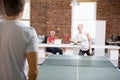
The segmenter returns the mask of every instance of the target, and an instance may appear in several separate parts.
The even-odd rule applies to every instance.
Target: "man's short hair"
[[[17,16],[19,13],[23,11],[25,3],[25,0],[3,0],[4,7],[6,15],[7,16]]]

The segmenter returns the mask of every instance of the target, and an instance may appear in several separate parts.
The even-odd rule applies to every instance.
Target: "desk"
[[[66,52],[65,50],[64,54],[70,54],[71,55],[72,54],[73,56],[74,52],[73,50],[76,48],[81,48],[81,46],[80,45],[66,44],[39,44],[39,47],[42,54],[43,52],[43,57],[46,52],[45,51],[46,46],[47,47],[59,47],[66,48]],[[97,49],[108,49],[110,54],[114,55],[115,57],[115,58],[111,56],[110,55],[111,59],[115,59],[117,56],[117,61],[118,59],[119,54],[118,56],[120,47],[115,45],[104,45],[106,46],[102,45],[92,45],[92,48]],[[106,54],[102,53],[101,52],[100,56],[104,56]],[[97,53],[96,51],[95,55]]]
[[[50,55],[43,63],[40,67],[40,72],[38,78],[38,80],[120,80],[120,71],[117,70],[114,66],[106,57],[100,56],[77,56],[73,55],[75,56],[67,55]],[[86,61],[86,63],[84,62],[82,61]]]
[[[108,50],[109,56],[111,60],[118,60],[119,56],[119,51],[120,47],[115,45],[104,45],[106,46],[98,45],[94,45],[92,46],[93,48],[102,49],[100,48],[107,49]],[[104,56],[103,54],[102,56]]]
[[[105,41],[110,45],[119,45],[120,43],[120,41]]]
[[[57,47],[66,48],[66,52],[65,50],[64,54],[69,55],[73,55],[74,51],[72,50],[75,48],[80,48],[82,46],[78,45],[68,44],[39,44],[39,46],[41,53],[46,53],[45,50],[46,47]],[[44,56],[44,55],[43,54],[43,56]]]

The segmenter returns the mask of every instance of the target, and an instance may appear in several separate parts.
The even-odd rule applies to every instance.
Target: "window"
[[[22,19],[21,19],[24,24],[28,26],[30,26],[30,1],[28,0],[25,4],[25,6],[23,14]]]
[[[28,0],[27,1],[25,4],[25,9],[24,7],[23,15],[21,20],[25,25],[30,26],[30,1]],[[3,11],[0,11],[0,20],[2,20],[3,16],[4,12],[3,14]],[[4,7],[0,5],[0,9],[3,10],[3,8],[1,7]]]
[[[79,23],[82,23],[84,27],[85,30],[89,32],[93,39],[95,38],[95,33],[96,19],[96,2],[79,2],[80,5],[73,5],[72,8],[72,23],[71,34],[72,32],[71,37],[74,38],[75,38],[76,34],[78,33],[77,26]]]

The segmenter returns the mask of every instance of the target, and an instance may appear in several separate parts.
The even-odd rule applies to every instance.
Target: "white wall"
[[[79,23],[82,23],[86,31],[87,30],[91,35],[93,39],[95,36],[95,28],[96,14],[96,2],[80,2],[79,4],[81,5],[72,5],[72,20],[71,24],[72,22],[71,31],[71,37],[74,38],[75,38],[76,34],[78,33],[77,26]]]
[[[99,45],[97,46],[102,45],[104,46],[105,45],[105,41],[106,29],[106,21],[96,21],[96,25],[95,36],[95,45]],[[95,49],[95,55],[100,56],[104,56],[105,54],[105,49],[102,48],[101,50],[100,48],[98,49],[99,48]]]

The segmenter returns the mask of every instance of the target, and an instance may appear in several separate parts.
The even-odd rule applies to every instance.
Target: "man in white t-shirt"
[[[39,51],[37,35],[35,29],[31,27],[29,27],[20,22],[19,19],[20,19],[24,8],[25,0],[3,0],[4,10],[5,8],[6,18],[5,16],[4,20],[0,21],[0,80],[27,80],[27,76],[26,76],[24,71],[25,67],[25,63],[26,59],[28,61],[29,69],[28,76],[28,80],[37,80],[38,71],[37,62],[37,54]]]

